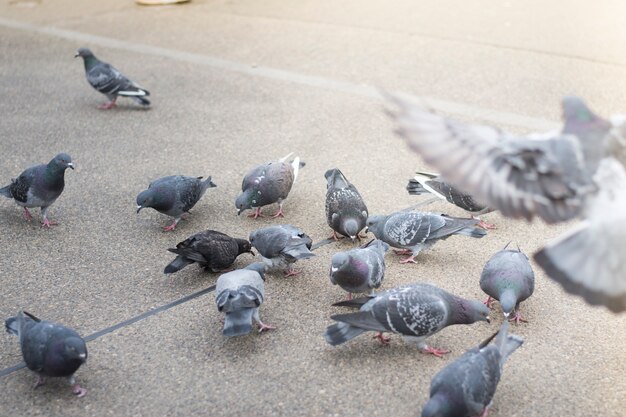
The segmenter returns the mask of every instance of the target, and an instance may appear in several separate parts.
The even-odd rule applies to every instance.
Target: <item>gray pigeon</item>
[[[100,106],[101,109],[109,109],[115,106],[118,96],[129,97],[141,105],[146,106],[150,106],[150,101],[145,97],[151,94],[146,90],[127,78],[115,68],[109,64],[101,61],[87,48],[79,48],[74,58],[81,56],[83,58],[87,80],[91,86],[99,92],[107,96],[110,101]]]
[[[70,156],[64,153],[60,153],[53,158],[47,165],[42,164],[30,167],[20,174],[17,179],[12,179],[10,184],[0,189],[0,194],[6,197],[14,199],[18,205],[23,207],[23,215],[25,219],[31,221],[33,217],[27,208],[40,207],[42,215],[42,226],[47,228],[58,223],[48,220],[47,215],[47,210],[56,200],[61,194],[64,188],[64,175],[67,168],[75,169]]]
[[[255,208],[255,212],[248,216],[256,218],[262,217],[261,211],[261,207],[275,203],[279,203],[279,209],[272,217],[276,218],[280,216],[284,217],[282,206],[284,201],[287,197],[298,175],[299,169],[304,166],[299,157],[295,157],[293,161],[285,162],[293,154],[291,153],[277,161],[259,165],[246,174],[242,183],[242,193],[237,198],[235,202],[238,216],[243,211],[247,209]]]
[[[339,286],[348,292],[348,299],[352,299],[352,293],[358,293],[369,292],[372,296],[375,289],[380,287],[385,274],[385,267],[384,256],[389,247],[388,244],[376,239],[369,242],[361,247],[344,252],[334,254],[331,261],[330,278],[331,283]]]
[[[581,296],[591,305],[603,305],[616,313],[626,311],[626,236],[626,171],[621,163],[611,158],[602,160],[595,176],[595,182],[600,185],[600,189],[593,199],[588,200],[585,210],[585,219],[570,230],[547,245],[534,255],[534,259],[545,271],[550,278],[560,283],[567,292]]]
[[[258,229],[252,232],[249,237],[250,243],[259,253],[271,271],[282,270],[286,277],[298,275],[301,271],[295,271],[291,265],[300,259],[306,259],[315,256],[310,250],[312,245],[312,239],[301,230],[291,225],[278,225]]]
[[[526,321],[522,316],[519,310],[519,304],[531,296],[534,290],[535,278],[534,273],[526,255],[519,250],[507,250],[508,243],[504,249],[492,256],[485,265],[480,278],[480,288],[489,296],[485,304],[490,308],[492,299],[497,299],[500,303],[504,314],[509,320],[517,323]],[[516,312],[513,317],[509,317],[512,312]]]
[[[220,232],[212,230],[206,230],[195,234],[183,241],[177,244],[176,248],[170,248],[169,251],[178,255],[171,263],[166,266],[164,273],[168,274],[176,272],[188,265],[196,262],[207,270],[214,272],[219,272],[231,266],[239,255],[243,253],[249,253],[254,254],[251,250],[250,242],[244,239],[234,238]]]
[[[502,213],[506,217],[531,219],[537,216],[549,223],[567,221],[579,215],[583,209],[584,200],[597,189],[591,178],[617,127],[597,116],[578,97],[566,97],[563,101],[565,124],[561,132],[551,132],[541,135],[520,136],[510,134],[487,126],[463,124],[424,110],[404,99],[394,96],[392,100],[399,106],[399,110],[392,114],[398,124],[398,132],[425,161],[439,171],[444,178],[462,192],[467,193]]]
[[[425,343],[426,338],[453,324],[471,324],[478,321],[489,321],[489,309],[480,301],[468,300],[458,297],[430,284],[419,283],[400,287],[381,293],[369,298],[353,300],[347,303],[363,303],[359,312],[330,316],[337,322],[326,329],[325,338],[328,343],[334,346],[341,344],[367,331],[379,332],[377,338],[385,344],[390,340],[382,337],[382,332],[390,332],[403,335],[407,341],[414,341],[422,353],[429,353],[440,357],[450,351],[433,348]],[[339,303],[334,305],[351,305]]]
[[[504,322],[499,331],[476,347],[469,350],[461,356],[446,366],[433,377],[430,388],[430,398],[422,410],[421,417],[456,417],[477,416],[486,417],[498,384],[500,380],[504,364],[508,358],[524,342],[521,337],[508,334],[508,323]],[[493,345],[488,343],[495,337]]]
[[[363,236],[359,236],[360,231],[364,229],[368,214],[367,208],[361,196],[358,191],[345,177],[339,169],[336,168],[326,171],[325,176],[327,180],[327,188],[325,210],[328,224],[333,230],[333,238],[338,241],[337,233],[350,238],[352,241]]]
[[[406,188],[410,195],[431,194],[452,204],[466,211],[472,215],[472,218],[478,218],[479,215],[488,213],[494,211],[491,208],[477,201],[469,194],[463,193],[442,179],[440,175],[421,171],[417,171],[415,177],[410,180]],[[477,226],[487,229],[496,229],[495,225],[480,220]]]
[[[476,219],[462,219],[434,213],[414,211],[401,211],[385,216],[370,216],[367,221],[367,229],[373,233],[377,238],[387,243],[392,247],[404,249],[396,253],[411,255],[400,263],[415,263],[414,258],[423,250],[429,249],[439,240],[446,239],[452,235],[463,235],[476,238],[480,238],[486,235],[486,230],[475,227],[480,221]]]
[[[259,332],[265,330],[274,329],[275,327],[265,324],[260,320],[259,309],[264,300],[264,279],[265,265],[261,263],[254,263],[245,268],[225,273],[218,278],[216,285],[216,302],[219,311],[225,313],[223,335],[229,337],[238,336],[248,334],[252,329],[252,318],[259,324]]]
[[[85,396],[87,390],[76,383],[74,375],[77,370],[87,360],[87,350],[85,342],[75,331],[62,325],[42,320],[24,311],[20,311],[15,317],[10,318],[5,321],[6,331],[19,337],[23,358],[28,368],[38,374],[38,379],[34,387],[35,388],[45,383],[45,377],[66,377],[72,386],[72,392],[79,397]]]
[[[141,192],[137,197],[137,214],[144,208],[150,207],[162,213],[174,218],[174,222],[169,226],[164,228],[165,231],[173,231],[185,212],[186,214],[202,197],[208,188],[217,187],[211,180],[210,176],[205,180],[201,182],[202,177],[194,177],[188,176],[176,175],[159,178],[150,183],[148,189]]]

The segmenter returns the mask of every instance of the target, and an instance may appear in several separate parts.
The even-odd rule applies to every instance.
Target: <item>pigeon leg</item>
[[[388,337],[384,337],[382,332],[378,332],[373,338],[374,339],[378,339],[382,345],[389,345],[391,339]]]
[[[110,109],[116,106],[116,101],[117,97],[115,97],[109,102],[98,106],[99,109]]]
[[[484,302],[482,303],[485,305],[489,308],[491,309],[493,308],[492,306],[493,298],[490,296],[488,296],[487,300]]]
[[[337,234],[336,231],[333,230],[333,234],[331,236],[335,241],[339,241],[339,240],[344,238],[344,237]]]
[[[259,333],[261,333],[265,330],[269,330],[276,329],[276,327],[263,323],[260,319],[259,313],[258,309],[256,309],[253,315],[254,320],[258,323],[259,329]]]
[[[417,263],[414,259],[416,255],[412,255],[400,261],[401,264],[412,263]]]
[[[33,218],[33,217],[29,210],[25,207],[23,207],[23,216],[27,221],[31,221]]]
[[[284,272],[284,277],[296,276],[297,275],[301,274],[301,271],[296,271],[295,269],[291,268]]]
[[[282,206],[282,202],[280,203],[279,204],[279,208],[277,212],[273,215],[270,217],[275,218],[280,217],[284,217],[284,214]]]
[[[347,298],[345,299],[349,300],[352,300],[352,293],[348,292],[347,294]]]
[[[435,356],[442,358],[444,354],[450,353],[450,350],[439,349],[428,346],[424,346],[424,347],[420,349],[421,353],[428,354],[432,354]]]
[[[480,413],[479,417],[488,417],[489,409],[488,405],[487,407],[485,407],[481,414]]]
[[[165,227],[163,230],[167,232],[167,231],[171,231],[175,229],[177,225],[178,221],[179,223],[180,218],[175,218],[173,223],[169,226]]]
[[[33,387],[34,390],[40,386],[45,384],[45,378],[43,376],[39,375],[38,374],[38,378],[36,382]]]
[[[474,219],[479,220],[479,223],[475,226],[482,228],[486,230],[493,230],[497,228],[495,224],[489,223],[486,222],[476,217],[471,217]]]
[[[261,207],[257,207],[254,213],[248,214],[248,217],[253,217],[255,219],[259,217],[264,217],[261,213]]]
[[[41,212],[42,212],[42,216],[43,218],[41,227],[44,228],[49,228],[54,225],[59,225],[57,224],[59,223],[48,220],[47,215],[47,213],[48,207],[42,207]]]
[[[523,317],[519,311],[520,310],[516,310],[514,316],[508,319],[510,321],[515,322],[515,324],[519,324],[521,322],[527,323],[528,321],[525,319]]]
[[[74,384],[72,387],[72,393],[78,397],[82,397],[86,395],[87,391],[86,389],[82,387],[78,384]]]

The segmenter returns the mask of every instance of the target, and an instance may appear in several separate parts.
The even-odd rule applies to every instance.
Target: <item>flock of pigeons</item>
[[[623,118],[606,121],[592,113],[582,100],[570,96],[563,101],[565,124],[560,132],[525,137],[510,135],[490,127],[465,125],[427,111],[396,95],[388,98],[399,107],[390,113],[399,126],[398,133],[442,176],[419,171],[407,188],[411,194],[432,193],[473,214],[470,219],[418,211],[399,211],[386,216],[369,214],[361,195],[338,168],[327,170],[326,217],[335,239],[348,238],[354,241],[364,239],[362,232],[371,232],[376,238],[358,247],[332,255],[329,281],[347,291],[347,299],[334,305],[359,309],[355,312],[334,315],[323,336],[329,345],[340,345],[366,332],[373,332],[382,344],[390,342],[383,333],[395,333],[416,344],[421,352],[441,356],[450,351],[426,345],[426,339],[449,325],[488,321],[492,300],[499,300],[506,319],[498,332],[442,369],[432,380],[429,401],[423,406],[422,417],[486,415],[507,357],[524,342],[519,336],[509,334],[508,321],[525,322],[518,305],[533,294],[535,277],[527,256],[518,249],[503,248],[485,264],[479,286],[489,297],[485,303],[464,299],[429,284],[419,283],[377,292],[385,276],[385,255],[389,248],[407,256],[400,263],[413,263],[420,252],[455,234],[481,239],[494,226],[474,217],[497,209],[506,217],[531,219],[536,216],[550,223],[565,221],[581,215],[586,219],[563,237],[545,247],[533,256],[550,277],[562,283],[567,291],[579,294],[592,304],[602,304],[616,312],[626,310],[626,262],[621,255],[626,249],[622,239],[626,234],[626,183],[625,160],[626,126]],[[248,334],[256,321],[260,332],[275,328],[261,321],[259,309],[264,300],[265,273],[282,272],[286,277],[300,274],[294,267],[295,262],[312,257],[312,239],[296,226],[284,224],[256,229],[246,241],[211,229],[196,233],[169,250],[177,256],[163,271],[170,275],[195,262],[210,272],[223,272],[216,282],[216,305],[224,315],[223,335],[231,337]],[[39,375],[36,386],[43,384],[45,377],[67,377],[76,396],[85,396],[86,390],[74,381],[74,374],[87,358],[86,342],[73,330],[22,311],[6,321],[6,330],[19,336],[24,362]],[[284,216],[283,205],[304,163],[290,154],[280,160],[255,166],[243,179],[241,195],[234,201],[238,214],[251,209],[250,217],[263,217],[262,207],[277,203],[279,208],[273,217]],[[30,167],[0,191],[23,208],[24,218],[32,220],[29,208],[41,207],[43,228],[53,226],[46,212],[63,191],[65,170],[74,167],[70,156],[61,152],[47,164]],[[175,230],[177,223],[215,184],[208,178],[175,175],[157,179],[137,196],[137,213],[148,207],[174,218],[165,231]],[[113,108],[118,96],[129,96],[142,105],[149,105],[148,91],[133,83],[112,66],[97,59],[90,50],[81,47],[76,56],[83,57],[88,83],[110,99],[102,108]],[[241,254],[252,252],[253,247],[262,259],[242,269],[225,272]],[[352,298],[352,294],[368,293],[366,297]]]

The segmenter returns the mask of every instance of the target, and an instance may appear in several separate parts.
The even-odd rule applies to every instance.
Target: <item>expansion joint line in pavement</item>
[[[174,301],[148,311],[87,336],[83,339],[87,342],[97,339],[102,336],[117,330],[121,328],[126,327],[144,319],[170,309],[174,307],[190,301],[215,290],[216,286],[214,285],[188,295]],[[8,375],[21,369],[26,367],[25,362],[20,363],[0,370],[0,378]],[[336,242],[333,238],[327,238],[312,245],[311,250],[313,251],[325,245]],[[437,197],[433,197],[417,204],[404,209],[404,211],[410,210],[427,205],[437,200]]]
[[[112,38],[49,26],[44,26],[2,18],[0,16],[0,26],[58,38],[110,48],[166,58],[181,62],[196,64],[227,71],[258,77],[288,82],[315,88],[381,100],[380,88],[360,83],[333,79],[326,77],[304,74],[293,71],[233,61],[201,54],[182,51]],[[544,119],[525,116],[513,113],[478,107],[446,100],[421,96],[420,101],[434,110],[449,114],[477,119],[488,122],[538,131],[551,130],[557,127],[557,123]]]

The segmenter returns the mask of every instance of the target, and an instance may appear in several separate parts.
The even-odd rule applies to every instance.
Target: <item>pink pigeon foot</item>
[[[391,340],[389,337],[384,337],[382,332],[378,332],[373,338],[379,340],[382,345],[389,345]]]
[[[333,230],[333,234],[329,237],[332,238],[336,241],[338,241],[344,238],[344,237],[337,234],[336,231]]]
[[[45,384],[45,379],[44,377],[39,375],[37,380],[33,387],[34,390],[40,386]]]
[[[169,226],[163,228],[163,231],[168,232],[166,231],[171,231],[175,230],[177,223],[175,222]]]
[[[352,298],[352,293],[348,292],[347,295],[346,301],[347,300],[352,300],[353,296]]]
[[[515,322],[515,324],[519,324],[521,322],[527,323],[528,321],[525,319],[523,317],[519,311],[516,311],[513,317],[509,318],[508,320],[512,322]]]
[[[261,209],[262,208],[258,207],[254,210],[256,211],[253,213],[248,214],[248,217],[251,217],[255,219],[259,217],[264,217],[261,213]]]
[[[428,346],[421,350],[422,353],[427,354],[432,354],[437,357],[443,358],[444,353],[445,354],[450,353],[450,351],[449,350],[439,349]]]
[[[23,216],[27,221],[31,221],[33,218],[33,217],[29,211],[25,206],[23,209]]]
[[[415,255],[413,255],[400,261],[401,264],[413,263],[417,263],[414,259]]]
[[[475,226],[480,227],[486,230],[492,230],[497,229],[496,225],[491,223],[488,223],[482,220],[480,220],[480,222]]]
[[[112,101],[98,106],[99,109],[110,109],[116,106],[115,100]]]
[[[490,408],[486,407],[485,408],[482,412],[479,417],[488,417],[489,409]]]
[[[488,296],[487,300],[484,302],[482,303],[490,309],[494,308],[492,306],[493,298],[490,296]]]
[[[277,328],[274,326],[268,325],[263,323],[259,321],[258,326],[259,324],[259,333],[262,333],[263,331],[275,329]]]
[[[293,269],[290,269],[284,273],[284,277],[296,276],[297,275],[301,274],[301,271],[297,271]]]
[[[49,228],[52,226],[58,225],[58,222],[48,220],[47,217],[45,217],[42,222],[41,228]]]
[[[279,209],[278,210],[275,214],[271,216],[272,218],[283,217],[284,217],[284,213],[283,210],[282,205],[279,205]]]
[[[77,384],[76,384],[72,386],[72,393],[78,397],[82,397],[86,395],[87,391],[86,389]]]

